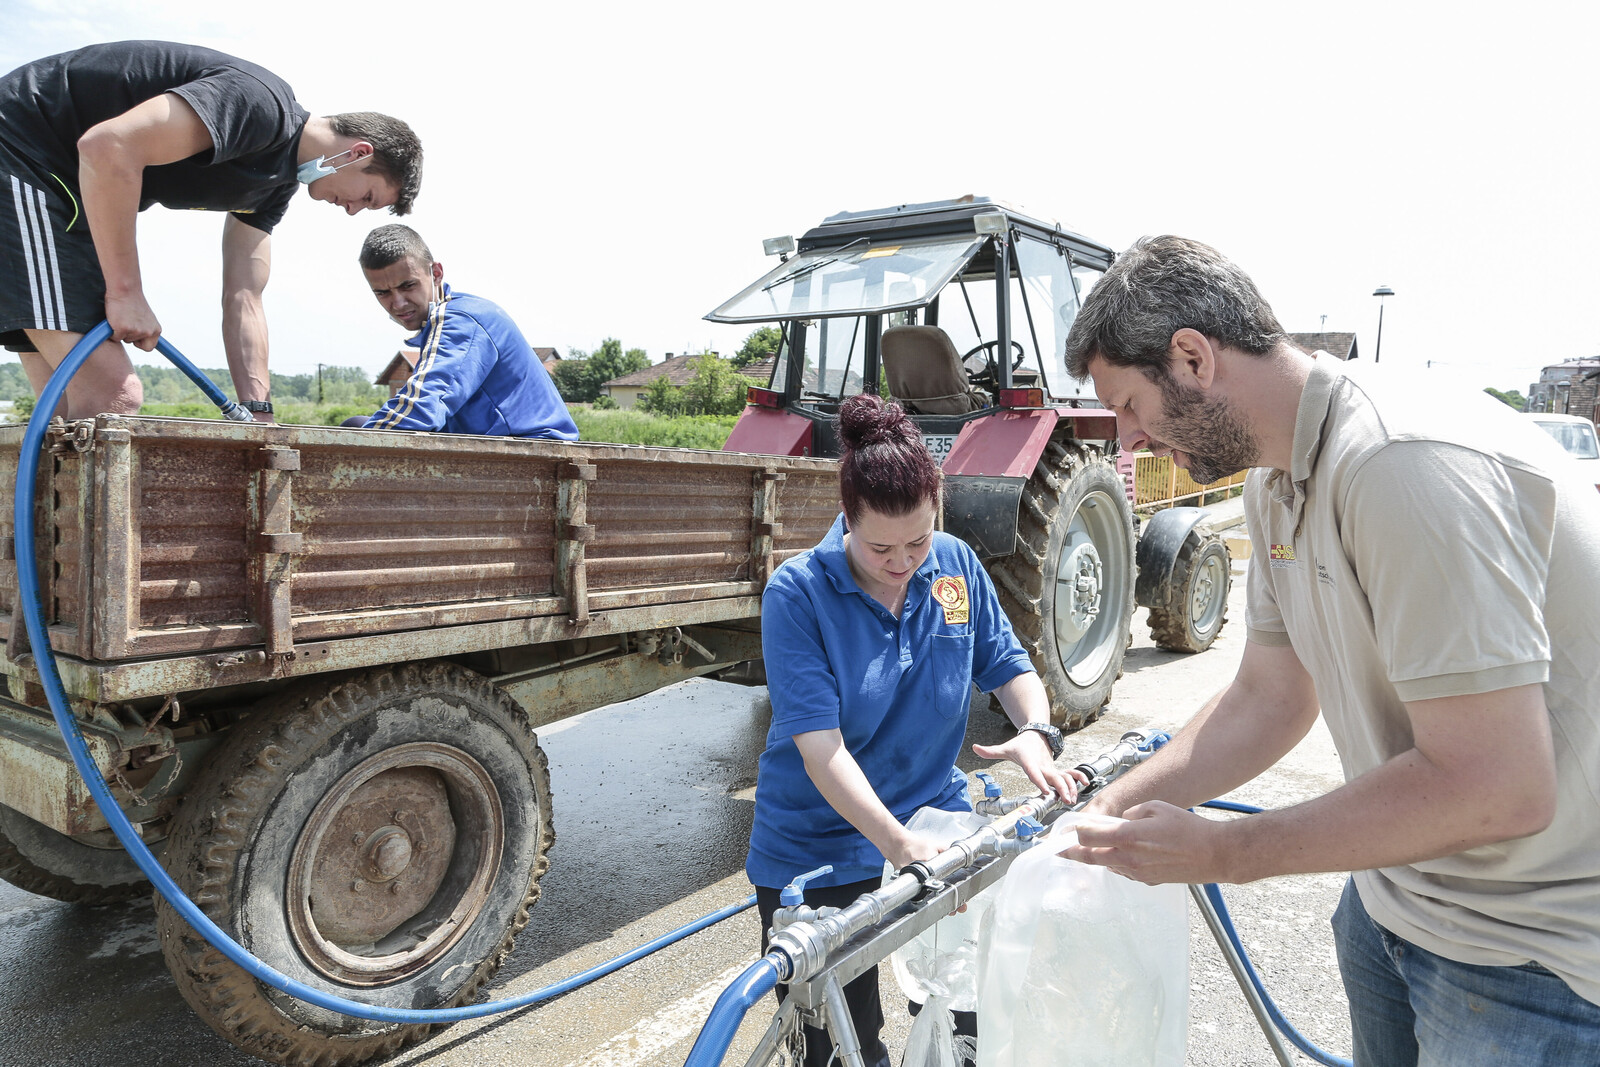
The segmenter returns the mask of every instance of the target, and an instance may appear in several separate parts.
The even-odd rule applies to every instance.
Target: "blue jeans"
[[[1502,1067],[1525,1064],[1546,1067],[1591,1067],[1600,1062],[1600,1007],[1575,994],[1564,981],[1540,965],[1485,966],[1460,963],[1438,956],[1395,936],[1369,917],[1351,880],[1332,919],[1341,974],[1350,1004],[1355,1067]]]

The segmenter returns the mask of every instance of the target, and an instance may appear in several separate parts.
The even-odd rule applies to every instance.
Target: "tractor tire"
[[[109,830],[75,836],[64,835],[8,807],[0,806],[0,879],[29,892],[65,902],[95,906],[120,903],[150,894],[150,882]],[[162,850],[162,842],[150,845],[158,857]]]
[[[1170,597],[1165,607],[1151,606],[1148,618],[1152,639],[1159,647],[1171,651],[1198,653],[1211,646],[1227,620],[1227,603],[1231,587],[1231,563],[1225,542],[1207,526],[1202,524],[1190,531],[1179,551],[1169,585]]]
[[[1077,730],[1095,721],[1108,701],[1130,639],[1134,589],[1134,538],[1132,514],[1121,477],[1099,452],[1065,437],[1052,438],[1025,488],[1019,513],[1017,550],[987,567],[1020,643],[1028,651],[1050,699],[1053,723],[1065,731]]]
[[[537,897],[553,836],[548,766],[521,706],[485,678],[454,664],[431,663],[369,670],[335,683],[312,683],[253,715],[226,738],[174,819],[167,855],[167,868],[190,899],[251,954],[301,983],[353,1001],[397,1008],[444,1008],[468,1003],[501,966]],[[202,939],[165,900],[157,900],[157,930],[169,969],[188,1004],[220,1035],[248,1053],[275,1063],[322,1067],[358,1064],[424,1039],[436,1026],[367,1021],[304,1003],[259,983]]]

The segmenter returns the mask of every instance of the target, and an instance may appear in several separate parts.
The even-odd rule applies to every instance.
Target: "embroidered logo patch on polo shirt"
[[[1293,566],[1296,561],[1294,548],[1292,544],[1271,544],[1269,552],[1270,565],[1275,568],[1281,568]]]
[[[967,623],[969,619],[970,605],[966,582],[964,576],[941,576],[932,584],[932,597],[943,607],[945,624]]]

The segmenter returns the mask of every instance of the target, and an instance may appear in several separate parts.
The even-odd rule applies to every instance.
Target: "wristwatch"
[[[1052,758],[1058,758],[1064,749],[1064,741],[1060,730],[1048,723],[1040,722],[1031,722],[1018,729],[1018,733],[1029,731],[1035,731],[1044,736],[1048,743]]]
[[[241,405],[244,409],[252,412],[265,413],[273,413],[273,404],[269,401],[242,401]]]

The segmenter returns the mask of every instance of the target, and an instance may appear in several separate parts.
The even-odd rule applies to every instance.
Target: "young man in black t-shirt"
[[[409,212],[420,185],[422,146],[405,122],[368,112],[311,118],[284,81],[259,66],[212,50],[167,42],[140,41],[95,45],[30,63],[0,78],[0,343],[19,352],[36,394],[79,338],[103,318],[110,320],[113,339],[94,352],[67,390],[65,416],[78,419],[102,412],[137,413],[143,392],[122,341],[150,352],[162,330],[143,293],[135,235],[136,213],[151,205],[229,212],[223,231],[223,339],[239,401],[270,422],[267,333],[261,298],[270,270],[270,234],[301,182],[313,198],[355,212],[386,207],[399,216]]]

